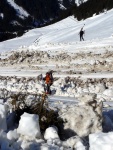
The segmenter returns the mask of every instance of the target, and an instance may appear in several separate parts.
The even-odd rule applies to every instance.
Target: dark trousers
[[[81,40],[85,41],[84,40],[83,35],[80,35],[80,41],[83,41]]]
[[[46,84],[44,88],[44,91],[48,93],[48,94],[52,94],[51,93],[50,85],[51,86],[50,84]]]

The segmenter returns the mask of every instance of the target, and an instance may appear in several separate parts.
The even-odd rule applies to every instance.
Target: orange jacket
[[[45,78],[46,84],[50,84],[51,82],[51,78],[49,74],[47,74]]]

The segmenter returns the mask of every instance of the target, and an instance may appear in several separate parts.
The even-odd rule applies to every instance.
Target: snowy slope
[[[21,37],[6,41],[0,43],[1,58],[0,65],[0,94],[1,98],[0,105],[0,121],[4,123],[0,123],[0,130],[5,131],[0,133],[0,142],[1,150],[20,150],[20,149],[24,150],[28,149],[33,150],[41,149],[56,150],[73,150],[74,148],[78,150],[112,150],[113,148],[113,124],[113,82],[113,26],[113,9],[104,14],[97,15],[79,22],[72,17],[70,17],[55,24],[42,28],[32,30]],[[82,133],[84,131],[88,133],[89,139],[84,139],[84,143],[83,145],[79,137],[71,135],[71,139],[65,139],[65,141],[61,141],[57,133],[56,128],[51,131],[49,127],[49,133],[45,132],[44,139],[40,136],[40,127],[38,123],[38,116],[30,115],[25,113],[21,118],[18,128],[16,124],[15,130],[11,130],[14,128],[14,122],[12,114],[11,102],[9,96],[12,92],[17,93],[26,93],[30,94],[26,102],[30,104],[36,100],[32,98],[32,94],[42,93],[44,90],[44,81],[37,78],[39,74],[45,75],[46,72],[51,69],[55,71],[53,75],[55,79],[51,87],[53,96],[49,96],[48,100],[51,107],[62,112],[59,116],[68,115],[64,122],[70,121],[69,123],[69,127],[63,129],[68,129],[67,135],[69,134],[69,130],[78,127],[78,131]],[[80,42],[78,34],[80,28],[85,24],[84,28],[86,32],[85,41]],[[109,132],[111,133],[104,133],[102,132],[96,133],[96,129],[101,122],[105,131]],[[96,128],[90,132],[89,132],[94,124],[91,122],[97,123]],[[101,105],[103,101],[103,123],[101,121],[102,119],[102,104],[99,108],[99,102]],[[7,120],[9,124],[8,132],[6,132],[7,128]],[[97,103],[93,103],[96,101],[94,95],[96,93]],[[99,116],[98,121],[95,121],[95,117]],[[4,106],[4,103],[8,96],[8,100]],[[91,105],[91,107],[86,107],[87,105]],[[88,92],[89,96],[85,96]],[[83,111],[85,107],[87,111]],[[79,119],[75,119],[77,115]],[[82,126],[84,130],[80,130]],[[78,120],[77,124],[74,123]],[[100,115],[96,112],[100,112]],[[71,124],[73,128],[71,129]]]
[[[56,55],[53,61],[52,55],[45,64],[42,54],[39,58],[44,61],[40,62],[37,62],[37,58],[28,61],[33,63],[27,64],[24,61],[22,65],[16,60],[14,60],[18,62],[18,65],[14,63],[14,66],[9,66],[10,72],[7,70],[9,62],[3,69],[3,65],[1,61],[1,67],[0,75],[7,75],[31,76],[35,76],[38,74],[42,73],[44,74],[47,70],[52,69],[57,70],[55,76],[60,77],[66,77],[68,74],[71,77],[76,77],[80,76],[80,72],[82,72],[81,77],[87,78],[91,77],[92,78],[100,78],[104,77],[112,78],[113,74],[112,62],[113,62],[112,56],[113,48],[113,18],[113,9],[105,13],[101,14],[97,16],[92,17],[82,21],[78,21],[74,18],[72,16],[65,19],[47,27],[39,28],[31,30],[25,34],[21,37],[6,41],[0,43],[1,58],[7,57],[10,53],[10,51],[16,50],[23,51],[45,51],[50,55],[51,53]],[[69,54],[69,58],[71,54],[71,61],[67,59],[65,63],[60,61],[62,60],[56,61],[59,54],[64,52]],[[85,41],[80,42],[78,33],[81,28],[85,24],[84,31],[85,29]],[[81,52],[85,54],[87,58],[86,60],[85,57],[81,58],[80,54],[75,54]],[[27,68],[28,65],[31,65],[31,69]],[[88,53],[92,53],[91,56],[88,56]],[[37,67],[41,68],[37,72]],[[93,64],[96,64],[95,68],[94,68]],[[19,68],[23,65],[23,69]],[[2,53],[7,51],[7,54]],[[73,70],[73,73],[68,73]],[[101,54],[100,57],[96,55]],[[104,61],[106,56],[106,62]],[[58,65],[59,69],[56,69]],[[109,53],[110,50],[110,55]],[[51,63],[52,60],[52,65]]]
[[[74,42],[79,40],[78,34],[81,27],[85,24],[85,26],[84,28],[86,33],[85,38],[86,42],[88,40],[104,38],[112,36],[113,32],[113,26],[112,28],[113,20],[112,21],[113,14],[113,10],[112,10],[108,12],[110,13],[102,14],[98,15],[100,16],[96,16],[86,19],[87,20],[76,22],[78,21],[74,21],[75,19],[71,17],[64,20],[65,21],[60,22],[55,25],[54,25],[50,27],[54,30],[53,31],[41,37],[39,44],[43,44],[47,42],[56,42],[54,43],[61,42]]]
[[[80,48],[83,47],[87,46],[90,47],[90,45],[93,46],[100,46],[107,45],[111,45],[112,43],[112,39],[109,37],[112,37],[113,33],[113,9],[105,13],[101,14],[97,16],[94,16],[85,20],[81,21],[77,21],[76,19],[72,17],[68,17],[68,18],[61,21],[52,25],[43,28],[39,28],[31,30],[21,37],[13,39],[6,41],[0,43],[0,50],[3,51],[7,51],[16,49],[21,46],[30,46],[37,38],[38,44],[38,45],[42,45],[50,43],[58,44],[59,43],[69,43],[69,42],[73,44],[74,41],[74,47],[76,46]],[[79,31],[84,24],[85,24],[84,31],[85,29],[85,42],[79,43],[79,37],[78,35]]]

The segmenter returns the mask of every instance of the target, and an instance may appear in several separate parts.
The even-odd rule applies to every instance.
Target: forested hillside
[[[56,0],[31,0],[0,0],[0,41],[4,41],[4,40],[12,38],[17,36],[21,36],[25,31],[33,28],[45,26],[53,23],[65,18],[71,14],[72,7],[76,5],[75,0],[60,0],[62,1]]]
[[[113,8],[113,0],[88,0],[87,2],[83,3],[78,7],[75,7],[73,11],[74,15],[78,20],[85,19],[92,16],[94,14],[98,14],[107,10],[109,10]]]

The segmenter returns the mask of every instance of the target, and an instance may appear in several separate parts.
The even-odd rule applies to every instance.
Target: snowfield
[[[1,150],[74,150],[72,149],[81,150],[113,150],[113,76],[113,9],[97,16],[94,16],[85,20],[78,21],[72,16],[69,17],[52,25],[46,27],[34,29],[25,33],[22,37],[20,37],[6,41],[0,43],[0,146]],[[25,101],[28,107],[37,103],[36,98],[36,94],[42,94],[44,90],[44,82],[40,77],[40,75],[44,77],[46,72],[53,69],[54,82],[51,87],[52,95],[48,96],[47,101],[50,108],[52,108],[63,121],[63,125],[59,127],[51,124],[43,131],[39,121],[46,120],[45,116],[40,117],[36,114],[31,114],[27,112],[21,112],[19,122],[16,122],[15,115],[17,105],[23,110],[24,105],[22,97],[20,97],[22,102],[20,106],[18,99],[16,104],[11,94],[16,94],[27,95]],[[78,33],[83,26],[85,31],[85,41],[79,41],[79,37]],[[14,2],[8,0],[11,5],[15,8]],[[18,8],[19,13],[23,13],[22,9]],[[24,12],[24,17],[27,17],[27,12]]]

